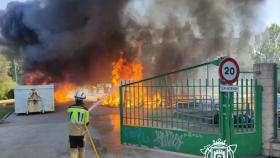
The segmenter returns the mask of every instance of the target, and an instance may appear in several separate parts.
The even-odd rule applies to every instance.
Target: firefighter
[[[83,101],[86,97],[85,93],[81,91],[77,91],[75,98],[76,104],[73,105],[68,107],[67,111],[69,120],[69,125],[68,123],[69,129],[69,134],[70,150],[70,154],[71,158],[85,158],[85,136],[86,130],[85,132],[84,125],[89,125],[89,112],[85,105]]]

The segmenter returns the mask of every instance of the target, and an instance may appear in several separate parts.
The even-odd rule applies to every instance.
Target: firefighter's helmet
[[[86,94],[85,93],[81,91],[77,91],[75,97],[76,99],[81,100],[86,99]]]

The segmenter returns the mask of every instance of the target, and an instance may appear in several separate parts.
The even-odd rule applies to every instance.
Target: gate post
[[[271,143],[275,135],[274,126],[274,109],[276,105],[275,90],[274,86],[276,81],[275,80],[274,81],[276,64],[267,63],[263,63],[261,64],[254,64],[253,68],[255,72],[259,72],[261,73],[254,73],[254,78],[258,80],[257,81],[259,85],[263,86],[263,97],[261,105],[262,113],[262,119],[261,117],[262,122],[261,125],[262,125],[261,129],[262,133],[262,146],[263,152],[262,150],[263,155],[268,156],[270,155],[271,147]]]
[[[219,110],[220,108],[219,115],[220,129],[223,139],[227,141],[226,142],[230,144],[231,143],[230,134],[231,130],[232,130],[230,122],[231,118],[231,109],[233,106],[233,93],[227,92],[221,92],[219,86],[220,100],[220,105]],[[220,84],[224,82],[220,81],[219,80]]]

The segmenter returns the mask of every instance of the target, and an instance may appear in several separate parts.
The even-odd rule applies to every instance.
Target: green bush
[[[0,120],[2,120],[4,116],[6,116],[10,114],[14,111],[14,108],[12,107],[4,107],[0,108]]]
[[[10,95],[11,91],[15,85],[15,83],[12,79],[8,74],[9,69],[9,65],[10,65],[8,60],[1,54],[0,55],[0,99],[8,99],[11,94]]]
[[[7,95],[5,95],[7,99],[14,99],[14,89],[10,89],[6,94]]]

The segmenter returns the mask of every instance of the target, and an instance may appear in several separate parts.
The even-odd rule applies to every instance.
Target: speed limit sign
[[[240,70],[239,71],[239,66],[235,59],[228,57],[224,58],[221,62],[219,66],[219,73],[220,79],[226,83],[227,84],[231,84],[237,81],[239,76]]]

